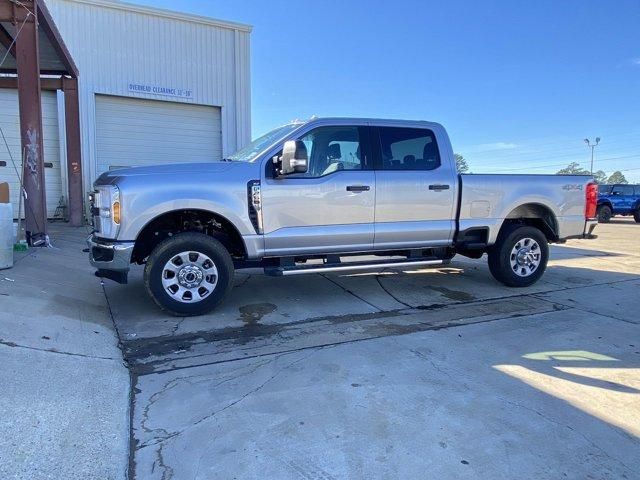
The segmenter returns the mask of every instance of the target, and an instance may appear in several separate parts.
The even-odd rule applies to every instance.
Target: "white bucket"
[[[8,203],[0,203],[0,269],[12,268],[13,264],[13,248],[14,238],[13,215],[12,205]]]

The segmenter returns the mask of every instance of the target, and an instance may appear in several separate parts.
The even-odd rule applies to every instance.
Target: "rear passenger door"
[[[432,130],[423,128],[387,127],[373,127],[371,131],[373,152],[376,152],[376,192],[374,244],[376,249],[410,248],[451,245],[455,224],[454,195],[457,176],[454,169],[448,163],[443,164],[435,135]]]

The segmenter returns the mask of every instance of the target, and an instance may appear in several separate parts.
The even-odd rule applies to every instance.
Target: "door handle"
[[[448,190],[450,187],[450,185],[432,184],[433,185],[429,185],[429,190],[435,191]]]
[[[368,191],[370,190],[370,186],[360,185],[351,185],[346,187],[346,190],[350,192],[361,192]]]

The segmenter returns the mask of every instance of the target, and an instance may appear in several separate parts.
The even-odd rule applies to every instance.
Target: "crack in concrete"
[[[136,440],[133,433],[133,415],[135,404],[135,387],[137,380],[132,371],[131,366],[125,354],[124,346],[120,332],[114,316],[112,308],[108,297],[103,279],[100,279],[100,283],[107,307],[107,310],[113,326],[118,342],[118,347],[121,352],[123,364],[129,374],[129,403],[128,407],[129,423],[129,438],[128,461],[128,466],[124,476],[130,480],[135,480],[135,460],[133,453],[135,448]]]
[[[381,279],[381,275],[375,275],[375,278],[377,282],[384,292],[392,298],[397,302],[407,307],[412,309],[417,307],[415,307],[399,299],[393,294],[382,284]],[[385,271],[383,269],[383,271],[381,273]]]
[[[78,353],[68,352],[58,350],[54,348],[42,348],[23,345],[18,344],[14,342],[4,340],[0,338],[0,345],[12,348],[18,348],[56,354],[68,356],[86,358],[100,360],[106,360],[117,361],[118,359],[111,357],[107,357],[90,355]]]
[[[172,379],[167,382],[156,392],[150,397],[142,412],[141,417],[140,425],[146,433],[153,435],[151,440],[137,446],[136,451],[146,447],[154,445],[167,440],[181,433],[180,431],[170,432],[163,428],[151,428],[147,426],[150,410],[162,397],[166,393],[176,387],[182,382],[187,381],[191,386],[201,382],[192,382],[191,379],[201,378],[203,383],[213,380],[208,374],[197,374],[195,375],[188,375]],[[227,378],[211,386],[211,388],[215,388],[225,383],[253,373],[263,366],[264,366],[278,359],[276,357],[254,366],[247,371]],[[239,367],[238,371],[245,367]],[[157,436],[156,432],[162,434]]]
[[[156,451],[156,459],[152,466],[152,473],[155,469],[156,462],[163,470],[161,480],[169,480],[173,477],[174,473],[174,469],[165,463],[164,457],[162,451],[165,445],[164,443],[161,443]]]
[[[148,419],[149,410],[151,406],[159,400],[162,394],[175,387],[181,381],[188,380],[189,378],[206,377],[206,375],[197,375],[182,377],[169,381],[162,389],[155,393],[152,397],[156,397],[148,404],[143,413],[144,418],[141,424],[144,430],[150,433],[158,431],[165,432],[165,436],[161,438],[155,437],[156,442],[152,443],[146,443],[139,446],[136,451],[149,446],[159,446],[155,451],[156,459],[153,463],[152,470],[154,472],[156,464],[163,469],[161,480],[170,480],[174,474],[174,469],[166,463],[162,452],[168,441],[172,438],[179,436],[186,431],[204,422],[216,417],[219,414],[240,403],[250,396],[260,391],[268,384],[288,369],[296,364],[306,360],[321,349],[316,347],[312,352],[291,362],[279,369],[272,375],[260,384],[223,407],[208,414],[198,420],[183,428],[170,433],[165,429],[149,429],[145,424]],[[280,354],[267,361],[252,367],[249,371],[228,378],[214,385],[215,387],[232,380],[255,373],[260,368],[276,361],[287,354]],[[167,386],[172,383],[171,387]]]
[[[335,285],[341,289],[345,292],[351,295],[361,301],[367,304],[375,309],[380,312],[385,311],[385,310],[377,306],[361,297],[354,292],[345,287],[338,282],[332,279],[325,274],[319,274],[324,278]]]

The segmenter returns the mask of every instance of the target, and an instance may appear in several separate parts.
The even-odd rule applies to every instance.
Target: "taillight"
[[[586,188],[586,198],[585,217],[588,219],[596,217],[597,204],[598,198],[598,185],[595,183],[589,183]]]

